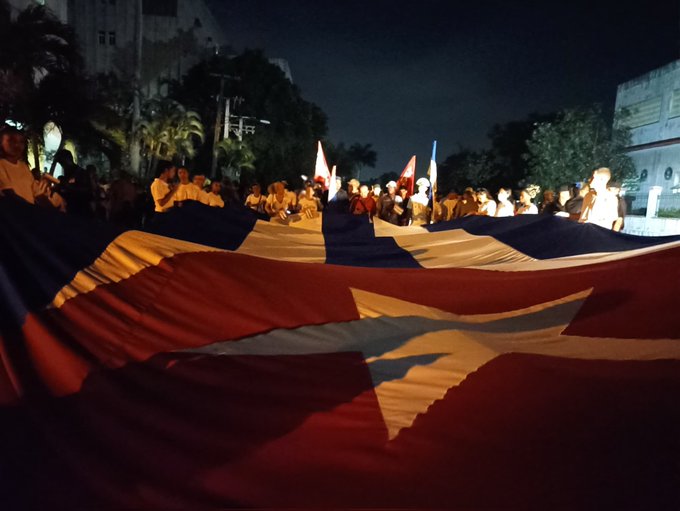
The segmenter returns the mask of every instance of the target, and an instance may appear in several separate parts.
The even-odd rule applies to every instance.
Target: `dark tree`
[[[206,127],[207,141],[197,156],[196,165],[204,170],[209,169],[212,156],[212,130],[216,117],[216,98],[220,85],[220,78],[213,75],[226,75],[224,96],[228,98],[242,98],[231,113],[253,118],[250,122],[255,123],[255,118],[269,121],[270,125],[257,125],[254,135],[246,135],[248,144],[255,156],[255,170],[243,169],[241,181],[259,181],[264,184],[280,179],[284,179],[297,186],[301,174],[310,174],[314,167],[316,141],[324,139],[327,133],[327,118],[318,106],[303,99],[299,88],[289,81],[278,67],[270,63],[261,51],[248,50],[233,58],[215,57],[192,68],[180,83],[173,84],[170,93],[173,98],[201,115]]]

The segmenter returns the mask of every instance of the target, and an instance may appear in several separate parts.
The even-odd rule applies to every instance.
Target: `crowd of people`
[[[624,226],[625,203],[620,195],[621,185],[610,181],[612,173],[606,168],[595,169],[589,183],[561,186],[557,191],[545,190],[538,206],[528,189],[519,190],[515,201],[512,189],[500,188],[494,197],[486,188],[467,188],[460,194],[453,190],[444,196],[431,193],[429,179],[421,178],[414,183],[389,181],[383,190],[380,184],[363,184],[352,178],[344,186],[339,177],[334,184],[306,181],[301,190],[291,190],[285,181],[277,181],[268,186],[265,194],[260,184],[252,184],[241,197],[231,180],[210,180],[202,173],[190,174],[187,168],[165,161],[158,161],[154,180],[146,190],[125,173],[111,183],[97,178],[96,168],[89,166],[84,169],[75,164],[71,152],[62,148],[54,158],[63,167],[63,175],[57,179],[36,169],[31,170],[26,163],[26,138],[21,131],[10,126],[0,129],[0,195],[13,194],[33,204],[39,204],[83,217],[96,217],[130,227],[137,227],[154,214],[159,215],[192,201],[219,208],[241,204],[261,217],[286,224],[305,218],[315,218],[328,204],[356,215],[363,215],[372,220],[376,217],[397,226],[422,225],[471,216],[505,217],[532,214],[555,215],[581,222],[592,223],[619,232]]]

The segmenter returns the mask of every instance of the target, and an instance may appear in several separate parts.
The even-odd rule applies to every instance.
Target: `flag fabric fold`
[[[285,226],[263,222],[241,208],[220,210],[191,204],[158,217],[145,231],[123,231],[0,199],[0,432],[6,441],[0,461],[0,494],[7,509],[125,509],[303,507],[425,508],[502,507],[511,502],[519,508],[592,507],[674,508],[680,504],[677,474],[680,384],[680,320],[672,305],[680,289],[680,237],[640,238],[551,217],[477,218],[407,229],[338,213]]]

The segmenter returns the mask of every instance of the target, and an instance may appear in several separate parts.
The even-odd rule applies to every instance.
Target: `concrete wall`
[[[625,219],[625,226],[623,232],[630,234],[646,236],[680,235],[680,219],[664,218],[647,218],[643,216],[627,216]]]
[[[637,184],[640,193],[647,193],[652,186],[660,186],[663,190],[663,194],[669,194],[673,192],[673,188],[680,186],[680,144],[629,152],[629,155],[633,161],[638,175],[638,180]],[[671,175],[670,179],[666,179],[666,169],[671,168]],[[647,172],[647,176],[643,181],[641,178],[644,174],[645,169]]]

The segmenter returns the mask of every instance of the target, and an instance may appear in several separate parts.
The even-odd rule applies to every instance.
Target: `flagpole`
[[[432,205],[431,209],[430,220],[430,224],[434,223],[435,211],[435,207],[437,187],[437,172],[436,155],[437,143],[436,139],[433,143],[432,155],[431,156],[430,166],[428,172],[429,177],[430,181],[430,196]]]

